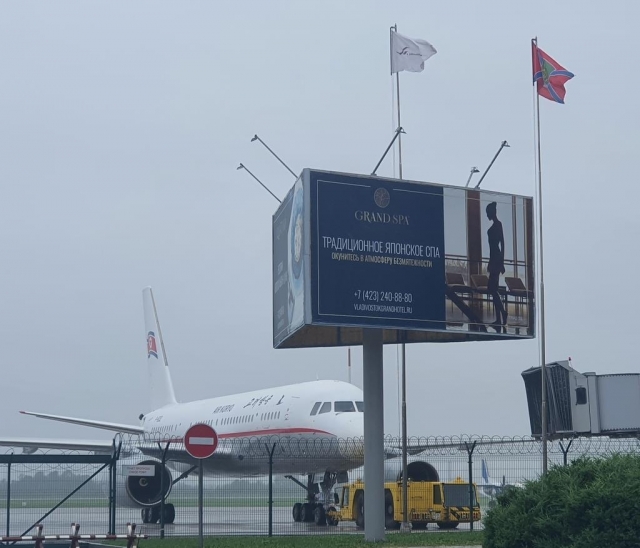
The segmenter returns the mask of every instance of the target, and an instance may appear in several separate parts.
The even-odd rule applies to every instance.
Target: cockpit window
[[[316,402],[313,407],[310,413],[311,416],[315,415],[318,411],[319,408],[321,404],[321,402]]]
[[[355,407],[353,402],[351,401],[338,401],[334,402],[334,408],[335,412],[355,412]]]
[[[323,406],[320,408],[319,414],[327,413],[331,411],[331,406],[332,406],[331,402],[325,402],[321,405]]]
[[[357,401],[355,402],[357,407],[358,412],[364,412],[364,402],[361,401]]]

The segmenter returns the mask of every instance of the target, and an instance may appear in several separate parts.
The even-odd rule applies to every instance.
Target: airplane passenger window
[[[321,404],[321,402],[316,402],[313,407],[310,413],[311,416],[315,415],[317,412]]]
[[[335,412],[355,412],[355,407],[352,401],[337,401],[335,402],[334,403],[334,408]]]
[[[358,412],[364,412],[364,402],[361,401],[357,401],[355,402],[357,407]]]
[[[331,402],[325,402],[321,405],[323,406],[320,408],[319,414],[327,413],[331,411],[331,406],[332,406]]]

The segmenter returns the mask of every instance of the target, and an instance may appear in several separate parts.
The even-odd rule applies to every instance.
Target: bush
[[[487,513],[484,523],[484,548],[623,548],[640,546],[640,456],[630,455],[616,455],[605,459],[582,458],[565,467],[553,467],[544,478],[527,483],[523,488],[511,488],[498,497],[497,505]]]

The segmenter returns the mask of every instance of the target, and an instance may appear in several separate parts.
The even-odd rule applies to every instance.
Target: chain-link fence
[[[2,534],[18,535],[28,532],[36,523],[43,523],[47,534],[65,534],[71,522],[80,523],[84,533],[123,532],[127,522],[136,522],[150,536],[189,536],[198,534],[198,461],[187,456],[181,439],[117,437],[114,443],[120,454],[92,454],[77,452],[38,451],[28,455],[8,452],[0,455],[0,530]],[[357,533],[360,529],[356,512],[344,512],[344,504],[358,504],[353,492],[363,477],[364,452],[362,439],[343,440],[307,437],[298,438],[270,436],[238,439],[221,439],[214,455],[202,461],[204,474],[203,507],[204,535],[291,535]],[[503,489],[537,478],[541,472],[541,444],[528,438],[460,437],[412,438],[408,441],[409,467],[407,477],[411,486],[422,480],[468,484],[470,471],[476,487],[477,503],[483,516]],[[561,465],[583,456],[601,457],[617,453],[638,453],[640,441],[636,439],[591,438],[549,442],[550,465]],[[401,488],[401,442],[394,438],[385,438],[385,480]],[[469,530],[468,517],[458,524],[457,531]],[[426,524],[426,529],[438,529],[435,519],[433,525],[415,522],[416,527]],[[351,499],[344,498],[345,488],[352,488]],[[482,518],[473,527],[482,528]]]

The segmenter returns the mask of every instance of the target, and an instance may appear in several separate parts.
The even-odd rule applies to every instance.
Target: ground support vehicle
[[[470,508],[469,484],[459,479],[453,482],[409,481],[407,485],[408,518],[414,529],[424,529],[430,523],[434,523],[441,529],[454,529],[461,523],[468,523],[471,519],[475,522],[482,518],[477,498],[476,484],[473,484],[473,496],[472,512]],[[325,505],[316,505],[314,516],[322,518],[317,524],[337,525],[341,521],[354,521],[359,528],[364,528],[364,482],[358,481],[337,487],[333,504]],[[385,507],[384,511],[385,527],[389,529],[398,529],[403,519],[402,492],[402,482],[385,482]]]

